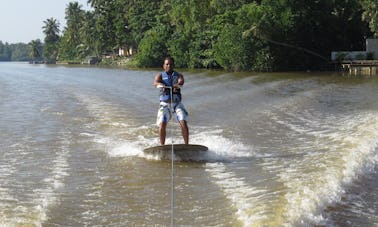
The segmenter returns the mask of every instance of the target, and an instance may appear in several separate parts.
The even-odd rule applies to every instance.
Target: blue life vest
[[[179,74],[173,70],[172,75],[168,75],[166,71],[162,72],[162,81],[161,81],[165,86],[174,87],[172,86],[178,82]],[[170,89],[168,88],[160,88],[160,101],[166,102],[170,102],[171,100],[170,93]],[[181,102],[181,92],[179,88],[177,88],[173,90],[173,97],[172,101],[175,103]]]

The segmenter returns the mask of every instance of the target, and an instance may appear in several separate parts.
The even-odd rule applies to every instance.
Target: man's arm
[[[164,87],[164,84],[162,82],[162,74],[160,73],[156,75],[154,80],[154,84],[152,84],[156,87]]]
[[[173,86],[178,88],[184,85],[184,76],[181,74],[179,74],[177,82],[177,84],[173,84],[175,85]]]

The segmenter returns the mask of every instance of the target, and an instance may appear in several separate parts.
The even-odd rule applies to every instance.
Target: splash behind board
[[[173,148],[174,152],[174,159],[178,161],[201,161],[201,159],[208,150],[209,149],[205,146],[192,144],[187,145],[185,144],[174,144]],[[154,156],[162,160],[171,160],[172,145],[163,145],[159,146],[156,146],[148,148],[147,148],[143,150],[145,154]]]

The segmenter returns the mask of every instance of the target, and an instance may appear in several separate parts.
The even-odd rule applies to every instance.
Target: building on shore
[[[335,51],[331,52],[331,60],[336,64],[337,68],[342,70],[347,71],[351,74],[362,74],[377,75],[378,63],[378,39],[366,39],[366,51]]]

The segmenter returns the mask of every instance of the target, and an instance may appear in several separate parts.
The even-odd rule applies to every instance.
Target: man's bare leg
[[[163,122],[160,124],[159,131],[160,144],[163,145],[165,144],[166,132],[166,130],[167,122]]]
[[[186,121],[182,120],[180,122],[182,133],[182,134],[185,144],[188,144],[189,142],[189,131]]]

